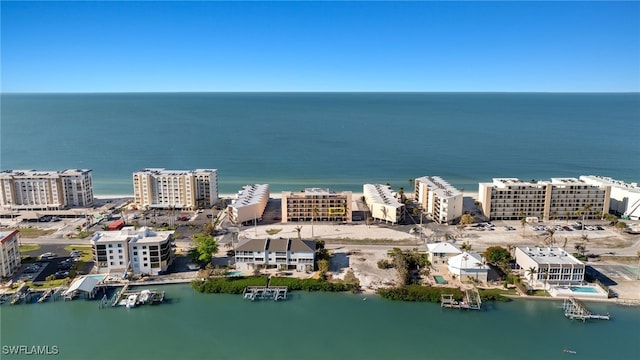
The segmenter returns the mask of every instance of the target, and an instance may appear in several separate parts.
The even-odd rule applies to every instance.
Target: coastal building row
[[[578,178],[553,178],[549,181],[528,182],[515,178],[495,178],[489,183],[479,183],[478,200],[486,217],[497,220],[518,220],[524,217],[536,217],[543,220],[558,219],[595,219],[606,213],[612,213],[625,219],[640,220],[640,189],[637,183],[627,183],[607,177],[589,175]],[[94,199],[91,169],[67,169],[61,171],[7,170],[0,172],[0,209],[5,211],[26,210],[59,210],[76,207],[84,208],[93,206]],[[218,198],[218,178],[216,169],[168,170],[161,168],[148,168],[133,173],[134,201],[140,208],[177,208],[192,210],[214,206]],[[300,193],[283,192],[282,221],[351,221],[351,192],[336,192],[313,188]],[[423,176],[415,180],[414,198],[424,213],[437,223],[451,223],[462,216],[463,194],[440,177]],[[401,204],[381,207],[374,205],[375,190],[362,189],[364,193],[371,193],[369,204],[378,209],[399,210]],[[259,212],[247,205],[244,211],[257,213],[252,216],[246,215],[241,222],[251,221]],[[258,209],[262,206],[263,198],[255,195]],[[400,221],[400,214],[387,221]],[[382,219],[388,216],[377,213]],[[231,210],[241,211],[239,206]]]
[[[494,178],[492,183],[480,183],[478,196],[484,215],[493,220],[518,220],[524,218],[536,218],[544,220],[559,219],[592,219],[599,218],[609,211],[611,185],[594,185],[575,178],[553,178],[549,181],[528,182],[515,178]]]
[[[235,250],[235,260],[236,268],[240,270],[252,270],[256,268],[276,268],[282,270],[313,271],[316,258],[315,247],[315,241],[296,239],[286,239],[282,238],[274,239],[268,238],[266,239],[251,239],[239,244]]]
[[[143,208],[149,208],[168,209],[172,208],[193,210],[210,207],[218,200],[218,186],[217,169],[198,169],[189,171],[183,170],[168,170],[161,168],[147,168],[133,173],[134,201],[137,205]]]
[[[399,202],[396,197],[396,193],[392,191],[391,187],[387,185],[375,184],[365,184],[363,187],[363,195],[365,203],[369,209],[372,218],[385,222],[398,223],[404,220],[405,212],[405,205]]]
[[[5,210],[59,210],[71,207],[91,207],[94,200],[91,169],[67,169],[62,171],[11,170],[0,171],[0,206]]]
[[[235,224],[243,224],[260,220],[266,208],[270,195],[269,185],[265,184],[254,184],[244,186],[236,195],[232,202],[227,208],[230,221]]]
[[[424,176],[419,178],[415,179],[415,199],[422,211],[434,221],[441,224],[446,224],[460,218],[463,213],[463,194],[457,189],[440,177],[436,176]]]
[[[12,231],[4,231],[0,232],[0,277],[5,278],[12,276],[15,271],[21,266],[21,255],[19,249],[19,240],[18,242],[19,233],[17,229]]]
[[[99,272],[116,273],[123,274],[130,271],[134,274],[156,275],[164,273],[171,264],[174,258],[174,252],[171,246],[174,231],[156,231],[146,227],[137,229],[133,227],[125,227],[118,231],[98,231],[93,235],[91,242],[93,249],[93,260]]]

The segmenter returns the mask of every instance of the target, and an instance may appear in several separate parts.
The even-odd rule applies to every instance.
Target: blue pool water
[[[434,276],[434,280],[435,280],[437,284],[447,284],[447,281],[444,279],[445,278],[439,275],[435,275],[437,276]]]
[[[598,293],[598,292],[595,288],[591,287],[583,287],[577,286],[574,286],[570,287],[571,291],[581,293]]]
[[[229,276],[242,276],[242,272],[240,271],[230,271],[232,272],[227,272],[226,275]]]

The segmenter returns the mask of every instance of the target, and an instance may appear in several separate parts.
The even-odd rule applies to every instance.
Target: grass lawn
[[[42,236],[49,235],[54,233],[57,231],[54,229],[46,230],[35,228],[19,228],[18,230],[20,233],[22,238],[36,238]]]
[[[92,246],[90,245],[83,244],[81,245],[69,245],[64,247],[65,250],[70,252],[73,251],[79,251],[83,254],[82,255],[80,259],[80,262],[87,262],[91,260],[92,258]]]
[[[71,280],[68,278],[64,278],[62,279],[56,279],[51,281],[47,281],[40,283],[36,284],[32,282],[27,282],[30,288],[39,289],[54,288],[59,286],[68,284]]]
[[[19,246],[19,250],[21,253],[25,253],[35,251],[41,248],[41,246],[37,244],[23,244]]]
[[[272,236],[276,234],[277,234],[283,230],[281,229],[267,229],[266,232],[267,234]]]
[[[534,290],[531,295],[533,296],[548,297],[550,296],[546,290]]]

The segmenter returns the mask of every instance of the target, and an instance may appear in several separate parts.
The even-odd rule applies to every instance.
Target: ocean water
[[[239,295],[196,294],[187,284],[160,287],[166,291],[167,303],[130,309],[122,307],[98,309],[98,301],[77,300],[1,306],[1,346],[57,346],[61,359],[168,359],[456,359],[464,360],[491,359],[564,359],[570,355],[583,359],[640,359],[640,345],[638,339],[640,312],[637,308],[598,303],[587,303],[595,313],[610,313],[612,320],[573,321],[565,318],[559,301],[525,300],[506,303],[486,303],[483,311],[464,311],[440,308],[438,304],[388,301],[374,296],[343,294],[292,292],[288,301],[246,301]],[[2,359],[35,359],[39,356],[11,356],[3,354]],[[562,349],[576,350],[576,355],[565,353]]]
[[[640,94],[450,93],[116,93],[112,94],[1,94],[0,169],[26,169],[55,170],[67,168],[90,168],[94,170],[94,189],[96,194],[132,194],[132,173],[147,166],[174,169],[218,168],[220,193],[232,193],[247,183],[270,183],[273,191],[298,190],[311,186],[362,192],[362,184],[372,182],[390,183],[394,188],[409,186],[408,179],[428,175],[440,175],[454,185],[467,191],[477,191],[478,183],[496,177],[518,177],[525,180],[593,174],[607,176],[630,182],[640,181]]]

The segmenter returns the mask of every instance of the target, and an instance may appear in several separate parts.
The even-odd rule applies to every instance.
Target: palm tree
[[[460,247],[461,250],[466,251],[471,251],[472,247],[468,242],[463,242]]]
[[[565,236],[562,248],[565,249],[567,245],[568,241],[568,238],[566,237]]]
[[[526,223],[527,223],[525,216],[524,218],[523,216],[520,220],[521,224],[523,228],[523,238],[525,238]]]
[[[514,251],[516,247],[513,245],[507,245],[507,248],[511,256],[514,257],[515,255],[514,256]]]
[[[298,239],[301,240],[301,234],[302,226],[296,226],[294,229],[297,231]]]
[[[526,273],[530,279],[531,282],[533,283],[535,279],[534,280],[534,276],[538,273],[538,270],[534,267],[529,267],[526,271]]]
[[[314,221],[315,217],[319,214],[319,210],[317,206],[315,204],[312,208],[311,228],[312,232],[311,237],[314,238]]]
[[[544,239],[544,243],[549,246],[549,245],[553,245],[555,242],[554,236],[555,232],[555,230],[550,228],[546,230],[545,231],[546,235]]]
[[[385,223],[387,223],[388,213],[388,211],[386,207],[384,206],[382,206],[381,210]]]

